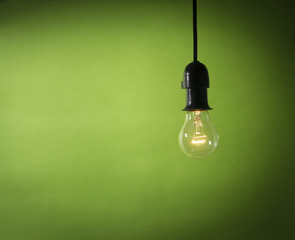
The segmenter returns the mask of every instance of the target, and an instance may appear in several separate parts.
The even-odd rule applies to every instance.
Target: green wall
[[[294,127],[294,14],[290,2],[248,1],[199,1],[199,58],[209,69],[211,81],[209,101],[214,110],[209,113],[220,135],[220,146],[209,158],[201,160],[191,159],[185,156],[178,147],[178,133],[184,121],[185,92],[180,88],[183,71],[192,58],[191,21],[191,1],[87,1],[4,0],[0,3],[0,240],[124,240],[216,240],[291,239],[295,235],[290,227],[294,227]]]

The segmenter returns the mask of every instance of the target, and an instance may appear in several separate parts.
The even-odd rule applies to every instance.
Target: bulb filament
[[[200,111],[196,111],[195,113],[194,120],[195,129],[193,137],[192,143],[197,145],[202,144],[203,144],[207,141],[207,137],[203,132],[203,124],[201,120],[200,113]]]

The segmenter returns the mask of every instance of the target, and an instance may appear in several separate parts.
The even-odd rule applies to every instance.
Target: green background
[[[215,0],[199,1],[199,59],[208,67],[211,80],[209,103],[215,109],[209,113],[220,135],[220,145],[210,157],[201,160],[189,159],[178,148],[178,133],[184,121],[185,92],[180,88],[184,68],[192,59],[191,1],[57,1],[7,0],[0,3],[0,238],[4,240],[57,240],[61,239],[142,240],[192,240],[293,239],[294,235],[294,128],[294,14],[291,2]]]

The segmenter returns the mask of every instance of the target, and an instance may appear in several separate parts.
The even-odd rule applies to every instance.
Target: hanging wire
[[[194,53],[194,62],[197,62],[198,56],[198,42],[197,25],[197,0],[193,0],[193,37],[194,47],[193,45]]]

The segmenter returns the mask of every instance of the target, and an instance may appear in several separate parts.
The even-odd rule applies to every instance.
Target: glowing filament
[[[200,144],[204,144],[206,142],[207,136],[203,134],[203,127],[204,127],[202,122],[201,119],[200,111],[196,111],[195,113],[194,120],[195,129],[193,138],[192,143],[193,144],[199,145]]]
[[[195,144],[202,144],[206,142],[206,140],[193,140],[192,143]]]
[[[193,144],[202,144],[206,142],[206,140],[207,136],[205,135],[201,136],[195,136],[192,141]]]

